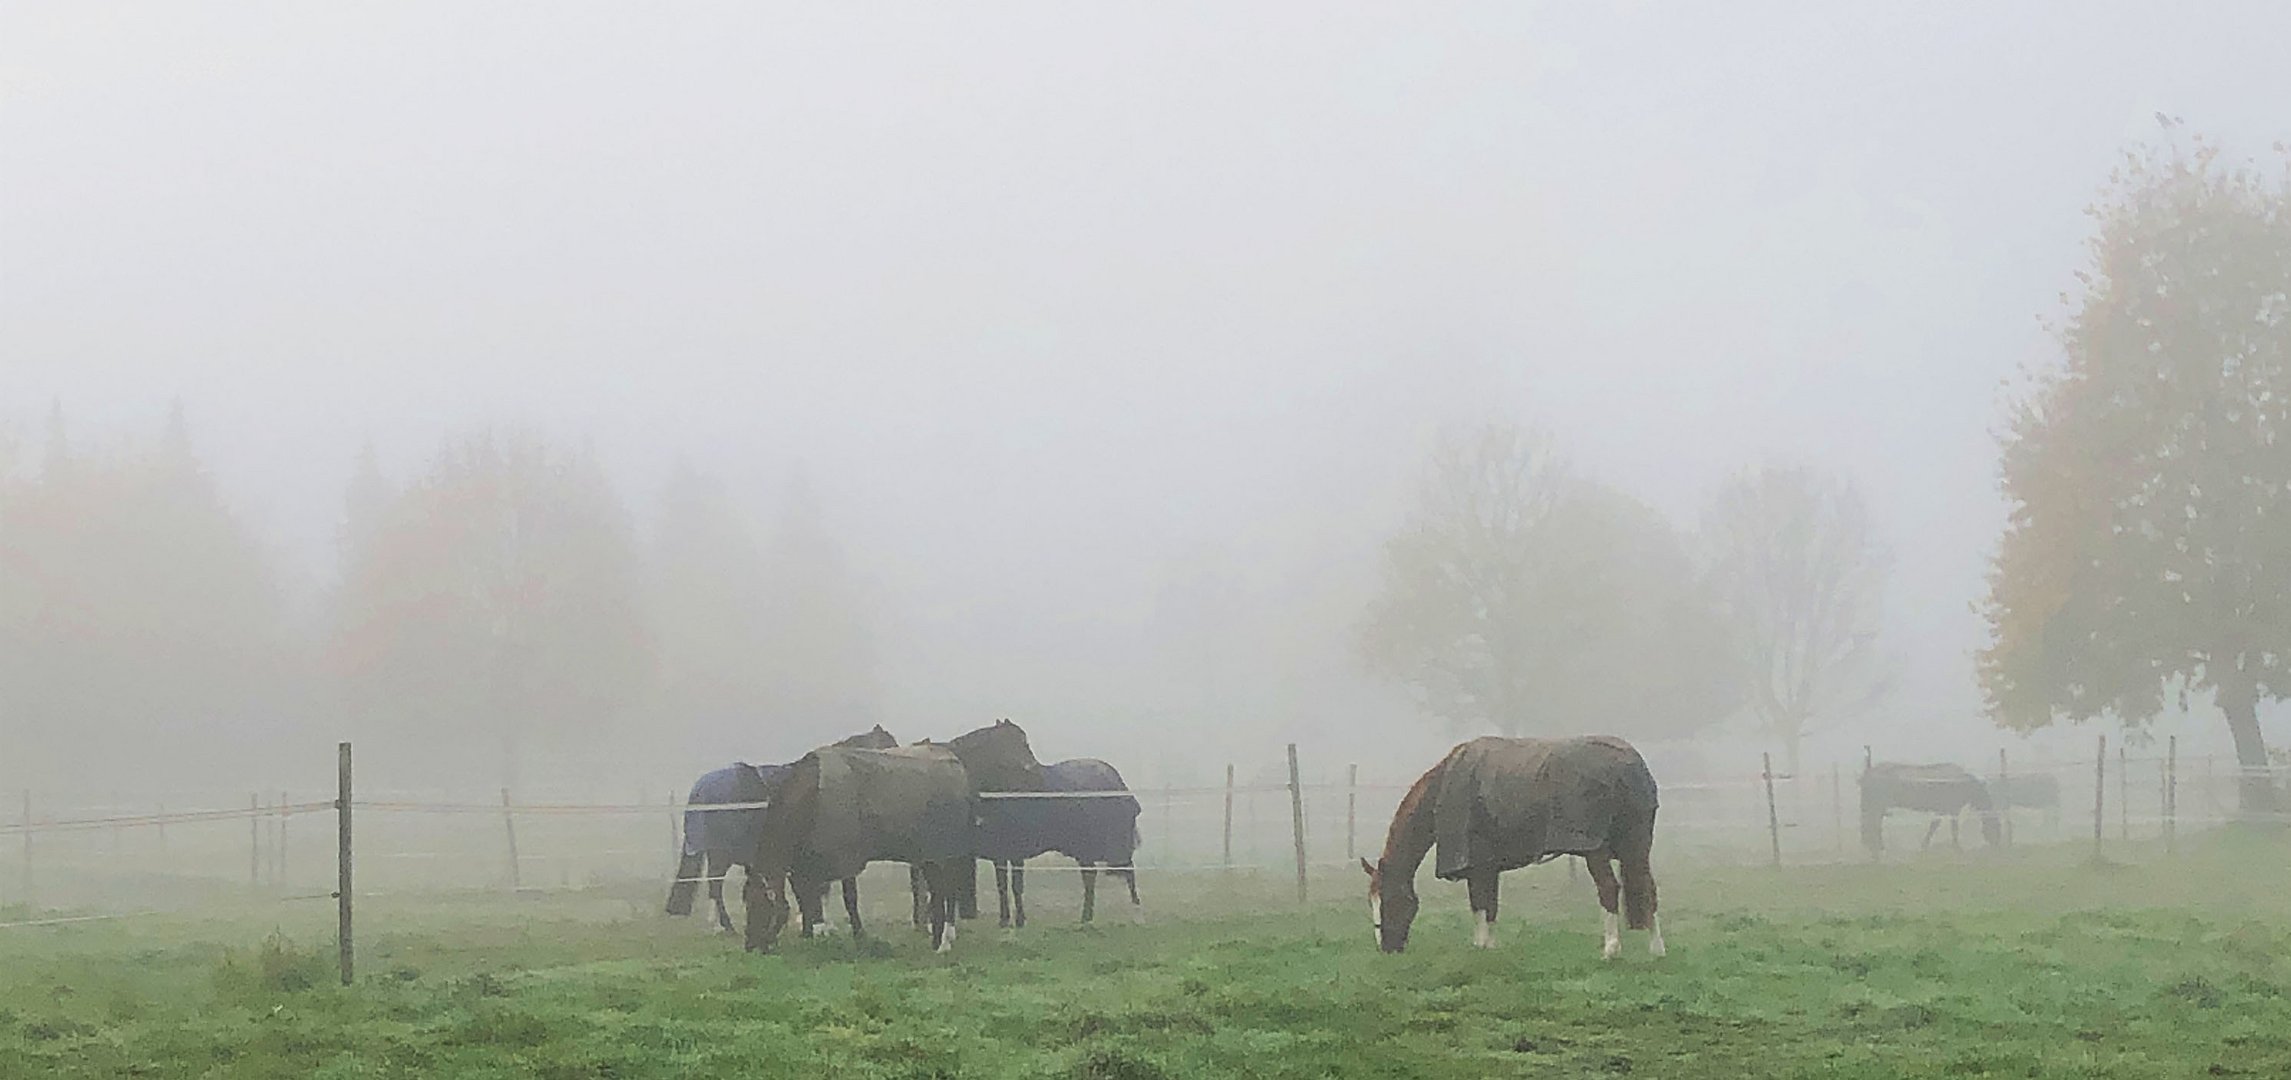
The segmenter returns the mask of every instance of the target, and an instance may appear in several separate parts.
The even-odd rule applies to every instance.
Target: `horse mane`
[[[1383,886],[1389,889],[1395,880],[1412,885],[1414,874],[1433,844],[1434,834],[1432,810],[1435,792],[1448,767],[1462,748],[1458,746],[1417,779],[1400,801],[1391,823],[1380,862],[1385,878]]]

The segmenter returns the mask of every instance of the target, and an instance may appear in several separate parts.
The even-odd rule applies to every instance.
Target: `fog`
[[[1046,757],[1101,755],[1180,782],[1304,742],[1317,765],[1425,757],[1453,735],[1359,668],[1348,643],[1432,432],[1497,416],[1540,425],[1574,464],[1688,527],[1727,476],[1766,462],[1808,461],[1856,478],[1894,558],[1884,632],[1903,677],[1879,710],[1814,742],[1832,760],[1872,742],[1901,756],[1988,755],[2004,739],[1982,716],[1970,658],[1985,632],[1972,607],[2003,519],[1994,481],[2000,382],[2057,351],[2037,319],[2058,310],[2090,228],[2081,211],[2127,145],[2156,136],[2159,110],[2252,152],[2283,136],[2291,14],[2277,5],[1923,5],[1914,11],[1809,5],[1167,6],[386,5],[205,8],[14,2],[0,13],[0,425],[33,447],[53,403],[80,444],[152,438],[177,398],[210,474],[313,606],[337,573],[343,494],[362,444],[403,479],[454,435],[493,425],[592,446],[642,530],[678,461],[718,477],[762,530],[804,475],[868,613],[880,719],[902,736],[947,735],[1006,715],[1027,724]],[[719,732],[674,748],[693,764],[800,751]],[[321,774],[340,721],[320,710],[307,732]],[[2225,744],[2210,716],[2158,728]]]

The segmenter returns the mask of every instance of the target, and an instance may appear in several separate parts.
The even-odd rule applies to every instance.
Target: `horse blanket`
[[[754,809],[713,811],[688,809],[683,814],[684,834],[682,854],[688,857],[713,851],[736,852],[743,857],[754,848],[760,833],[764,810]],[[768,801],[791,768],[786,765],[753,765],[741,762],[703,774],[689,790],[688,807]]]
[[[1554,740],[1492,737],[1475,738],[1453,752],[1433,794],[1437,878],[1454,881],[1475,870],[1502,871],[1535,864],[1564,854],[1580,854],[1608,847],[1635,818],[1651,821],[1658,802],[1656,784],[1641,755],[1625,741],[1605,735]]]
[[[897,861],[915,864],[971,855],[974,819],[968,775],[959,759],[944,747],[920,745],[890,749],[824,748],[809,755],[818,761],[817,809],[809,836],[802,843],[814,870],[826,879],[855,878],[869,861]]]
[[[1128,865],[1139,841],[1136,823],[1142,808],[1134,795],[1110,798],[1018,799],[981,800],[976,855],[996,861],[1020,861],[1052,851],[1062,852],[1080,862]],[[1045,792],[1084,792],[1126,790],[1126,785],[1116,768],[1099,759],[1073,759],[1039,767]]]

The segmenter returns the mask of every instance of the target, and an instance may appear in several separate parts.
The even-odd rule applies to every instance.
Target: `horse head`
[[[771,953],[789,920],[784,875],[753,872],[752,868],[743,885],[743,900],[746,906],[745,948],[751,952]]]
[[[1033,753],[1025,731],[1013,722],[1003,719],[988,727],[977,729],[955,738],[945,744],[962,762],[971,775],[975,790],[990,791],[1039,790],[1043,784],[1041,768]]]
[[[1385,953],[1401,953],[1406,947],[1411,926],[1420,905],[1411,882],[1395,878],[1395,888],[1387,888],[1381,863],[1373,863],[1362,857],[1361,865],[1369,880],[1368,891],[1369,913],[1379,946]]]

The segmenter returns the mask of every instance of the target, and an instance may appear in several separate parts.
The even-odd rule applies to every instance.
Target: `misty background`
[[[2008,737],[1983,719],[1970,656],[1985,634],[1972,608],[2002,525],[1994,437],[2002,381],[2058,352],[2038,318],[2058,312],[2091,225],[2081,212],[2128,144],[2155,136],[2160,110],[2253,152],[2280,138],[2291,14],[2271,4],[1930,6],[1890,13],[1809,5],[1378,7],[639,8],[556,4],[204,10],[13,3],[0,10],[0,423],[35,467],[52,407],[76,449],[158,445],[179,400],[185,437],[225,505],[268,552],[290,626],[315,628],[342,573],[345,502],[363,453],[396,485],[426,471],[442,446],[491,428],[589,451],[647,558],[679,475],[717,484],[762,544],[802,505],[832,544],[866,643],[870,715],[904,738],[944,737],[1006,715],[1028,726],[1043,757],[1104,756],[1146,781],[1207,781],[1222,761],[1269,762],[1292,740],[1324,771],[1347,761],[1408,772],[1457,735],[1362,669],[1351,642],[1434,432],[1494,418],[1537,424],[1574,465],[1688,527],[1728,476],[1765,463],[1811,462],[1857,481],[1892,560],[1883,636],[1901,671],[1894,693],[1852,727],[1814,732],[1809,756],[1986,759],[1999,744],[2088,743],[2089,729]],[[653,727],[653,765],[792,758],[843,721],[761,716]],[[268,704],[269,752],[320,773],[350,718],[318,687]],[[2224,753],[2216,721],[2165,717],[2156,729]]]

